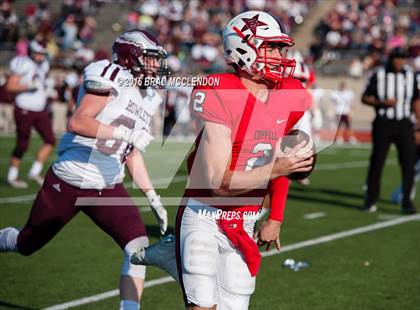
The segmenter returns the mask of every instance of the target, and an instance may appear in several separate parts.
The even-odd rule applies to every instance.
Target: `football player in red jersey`
[[[285,176],[291,173],[311,171],[312,151],[305,148],[301,143],[285,154],[278,151],[279,141],[303,115],[308,103],[308,97],[300,82],[292,78],[295,62],[287,57],[287,48],[293,45],[293,41],[273,17],[264,12],[252,11],[240,14],[231,20],[223,33],[225,59],[235,70],[235,74],[224,73],[212,76],[220,80],[220,85],[209,87],[196,87],[192,94],[190,108],[197,126],[198,137],[195,143],[195,149],[188,157],[189,183],[184,195],[183,203],[178,212],[176,225],[178,273],[171,268],[170,251],[164,252],[164,247],[152,246],[155,254],[147,263],[147,251],[141,248],[132,258],[132,262],[154,264],[168,271],[176,278],[179,273],[187,309],[246,309],[255,287],[255,279],[261,258],[256,242],[252,239],[255,220],[263,199],[267,194],[271,195],[272,213],[255,236],[260,244],[279,244],[279,235],[289,182]],[[172,241],[167,238],[160,245],[170,245]]]

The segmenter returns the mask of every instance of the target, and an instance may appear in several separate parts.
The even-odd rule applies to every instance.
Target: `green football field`
[[[380,211],[374,214],[367,214],[359,210],[363,202],[363,188],[370,150],[369,146],[349,147],[334,146],[326,149],[319,155],[316,171],[312,174],[310,186],[306,187],[296,184],[291,186],[281,237],[283,252],[270,252],[265,254],[257,281],[256,290],[251,300],[250,309],[308,309],[312,310],[345,309],[420,309],[420,215],[400,216],[399,207],[391,203],[390,196],[393,189],[399,185],[401,179],[395,150],[390,151],[382,180],[381,199],[378,204]],[[0,254],[0,309],[65,309],[71,306],[80,309],[118,309],[118,297],[116,293],[122,256],[120,248],[81,212],[46,246],[29,258],[13,254]],[[9,226],[21,227],[25,224],[37,187],[33,182],[28,190],[11,189],[5,185],[4,179],[8,166],[8,158],[14,143],[13,137],[0,137],[0,227]],[[159,193],[172,203],[168,207],[172,233],[176,208],[174,199],[182,194],[186,172],[184,167],[178,168],[176,154],[183,154],[189,146],[181,143],[167,142],[165,156],[158,151],[159,145],[155,144],[146,153],[146,159],[152,170],[158,171],[152,178],[159,184],[164,184],[164,175],[172,175],[176,170],[178,175],[167,189],[158,189]],[[142,309],[183,309],[180,287],[163,272],[151,267],[147,271],[147,280],[142,302]],[[153,243],[158,237],[158,227],[152,213],[144,206],[141,212]],[[281,266],[286,257],[309,262],[309,267],[296,272]],[[41,142],[35,138],[25,158],[22,173],[23,179],[33,159],[36,147]],[[129,189],[133,196],[142,197],[137,189]],[[165,164],[175,167],[170,173]],[[415,202],[420,209],[420,200],[418,195]]]

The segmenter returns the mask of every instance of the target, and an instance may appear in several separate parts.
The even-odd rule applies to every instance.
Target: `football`
[[[304,172],[298,172],[292,173],[287,176],[290,180],[301,180],[306,178],[310,175],[314,168],[316,163],[316,158],[317,158],[315,145],[312,138],[308,134],[301,130],[295,129],[290,131],[287,135],[284,136],[280,144],[280,148],[283,153],[288,151],[303,141],[306,141],[306,143],[302,150],[305,153],[308,148],[312,149],[313,153],[314,153],[313,158],[312,167],[310,171]]]

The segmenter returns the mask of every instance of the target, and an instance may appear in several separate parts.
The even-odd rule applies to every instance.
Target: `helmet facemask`
[[[38,65],[42,63],[46,60],[46,55],[45,53],[31,52],[30,51],[29,55],[32,60]]]
[[[296,64],[292,57],[287,55],[287,48],[294,45],[293,38],[286,34],[284,27],[272,16],[266,12],[258,11],[246,11],[234,17],[225,28],[223,32],[224,49],[225,53],[224,56],[226,63],[232,65],[243,74],[246,74],[265,83],[276,84],[283,79],[287,79],[293,76],[293,72]]]
[[[288,52],[288,48],[294,45],[293,39],[287,35],[268,37],[253,35],[244,35],[237,27],[233,27],[233,29],[242,39],[242,43],[246,44],[254,50],[256,56],[254,61],[251,66],[252,72],[263,79],[267,80],[272,83],[276,83],[283,79],[287,79],[293,77],[293,75],[296,64],[295,60],[287,57]],[[272,51],[276,49],[278,50],[277,55],[273,55]]]
[[[158,79],[160,80],[152,83],[153,85],[160,84],[159,81],[165,78],[170,74],[167,65],[167,53],[162,46],[160,46],[156,38],[144,31],[138,30],[131,30],[120,35],[115,41],[112,48],[113,52],[113,60],[130,71],[135,78],[143,81],[149,77]]]
[[[282,79],[287,79],[292,77],[295,69],[296,64],[295,60],[287,57],[288,52],[289,44],[279,41],[265,40],[259,47],[256,52],[257,56],[255,61],[253,65],[253,68],[257,74],[261,75],[262,77],[274,82],[277,82]],[[277,49],[277,53],[273,52]]]
[[[45,42],[43,42],[34,40],[30,42],[28,50],[28,55],[30,56],[32,60],[38,64],[40,64],[45,61],[46,58],[48,53],[47,52]]]
[[[132,67],[133,74],[136,76],[142,76],[143,78],[150,77],[162,79],[167,78],[169,74],[169,71],[167,65],[167,56],[166,52],[158,50],[148,49],[143,49],[140,56],[136,57],[136,60]]]

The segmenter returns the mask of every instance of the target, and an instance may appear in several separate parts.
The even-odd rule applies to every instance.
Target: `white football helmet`
[[[223,34],[225,59],[227,64],[234,65],[237,69],[245,71],[252,75],[257,75],[272,82],[277,82],[282,79],[292,77],[295,66],[295,62],[292,58],[287,58],[287,48],[293,46],[294,42],[292,38],[286,34],[282,26],[270,15],[264,12],[258,11],[249,11],[240,14],[233,18],[225,28]],[[265,53],[261,53],[259,49],[270,45],[274,45],[280,48],[281,57],[268,57]]]
[[[48,54],[46,47],[46,43],[42,41],[38,40],[31,40],[28,46],[28,54],[34,62],[38,63],[39,64],[43,62]]]
[[[31,40],[29,44],[29,51],[30,53],[47,54],[46,44],[44,42],[37,40]]]

